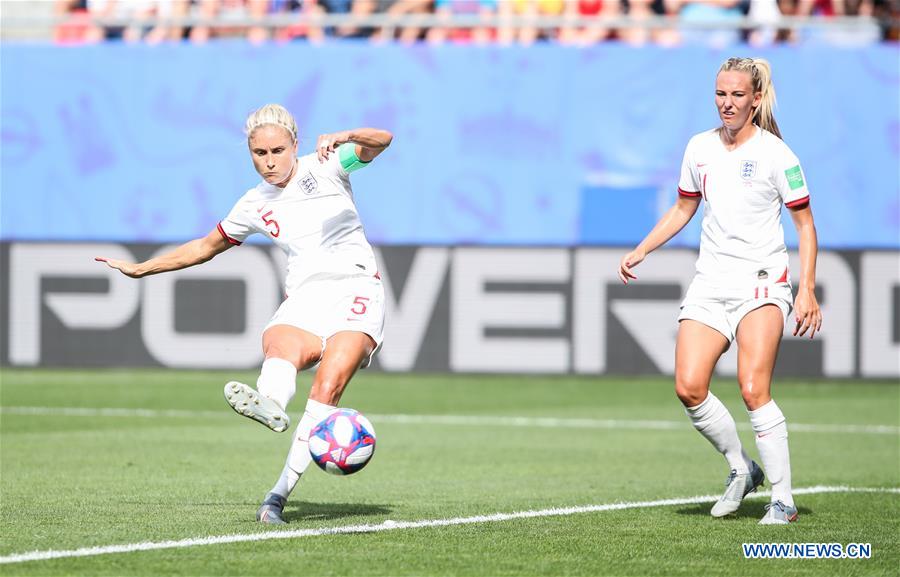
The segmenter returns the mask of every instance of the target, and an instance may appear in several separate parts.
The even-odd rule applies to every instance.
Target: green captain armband
[[[341,164],[344,170],[349,173],[353,172],[368,165],[370,163],[361,161],[356,153],[356,144],[350,142],[339,147],[338,151]]]

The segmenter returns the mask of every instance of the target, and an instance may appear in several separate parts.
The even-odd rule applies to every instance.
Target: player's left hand
[[[118,270],[122,273],[132,278],[140,278],[141,276],[138,271],[138,265],[134,263],[130,263],[125,261],[103,257],[95,257],[95,261],[106,263],[111,268]]]
[[[816,333],[821,330],[822,320],[822,314],[813,290],[800,287],[794,303],[794,309],[796,325],[793,332],[793,336],[802,336],[809,331],[809,338],[812,339]]]
[[[646,255],[640,248],[636,248],[636,249],[623,256],[620,262],[618,273],[618,275],[623,284],[628,284],[630,280],[636,280],[637,276],[632,271],[632,269],[643,261]]]
[[[330,153],[334,152],[339,145],[350,142],[350,131],[335,132],[337,133],[323,134],[318,137],[316,150],[318,159],[320,163],[324,163],[329,157]]]

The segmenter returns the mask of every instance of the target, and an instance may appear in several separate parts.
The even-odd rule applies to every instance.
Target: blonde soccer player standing
[[[349,174],[367,165],[390,145],[393,136],[386,130],[363,128],[319,136],[316,151],[298,158],[298,130],[292,115],[280,105],[268,104],[248,116],[245,130],[252,163],[263,181],[243,195],[228,214],[207,236],[187,243],[165,255],[137,264],[100,257],[96,259],[134,278],[186,268],[207,261],[259,232],[287,253],[286,298],[263,331],[264,360],[255,388],[236,382],[227,383],[223,392],[232,409],[281,433],[291,426],[286,410],[295,393],[297,371],[317,366],[305,410],[297,428],[282,474],[257,511],[257,521],[269,524],[284,524],[283,510],[287,500],[312,459],[307,446],[311,429],[336,407],[354,372],[367,366],[383,341],[384,292],[372,248],[366,238],[354,201]]]
[[[792,492],[787,428],[784,415],[771,396],[771,381],[784,326],[793,304],[796,335],[813,337],[821,328],[822,316],[815,294],[817,239],[805,178],[797,157],[783,141],[773,114],[775,95],[769,63],[762,59],[730,58],[722,65],[716,77],[715,101],[722,126],[693,136],[687,145],[681,171],[678,199],[640,244],[620,260],[619,277],[625,283],[637,278],[633,270],[646,256],[678,233],[694,215],[702,201],[704,206],[700,247],[695,276],[682,303],[676,347],[675,390],[695,428],[724,456],[730,469],[725,492],[710,511],[715,518],[736,512],[744,496],[763,484],[765,474],[741,447],[733,417],[709,388],[715,365],[734,340],[738,341],[738,383],[755,435],[757,447],[773,492],[761,524],[787,524],[798,519]],[[782,204],[788,207],[798,233],[801,271],[797,296],[793,299],[781,218]]]

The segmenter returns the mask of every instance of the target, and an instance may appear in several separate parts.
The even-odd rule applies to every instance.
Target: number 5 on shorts
[[[368,297],[356,296],[353,302],[353,306],[351,306],[351,312],[357,315],[361,315],[366,313],[367,309],[367,301],[370,300]]]

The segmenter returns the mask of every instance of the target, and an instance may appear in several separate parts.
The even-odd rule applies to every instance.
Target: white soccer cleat
[[[262,395],[251,387],[242,383],[231,381],[225,385],[224,392],[225,399],[234,410],[239,414],[257,421],[265,425],[275,432],[285,432],[290,426],[290,419],[281,407],[274,401]]]
[[[779,500],[766,505],[766,513],[759,523],[761,525],[787,525],[797,520],[798,516],[798,511],[795,507],[786,505]]]
[[[746,474],[738,474],[733,468],[726,480],[726,490],[722,497],[715,503],[710,512],[713,517],[723,517],[737,511],[743,498],[748,494],[755,491],[758,487],[763,485],[764,477],[763,471],[755,462],[751,462],[750,472]]]

